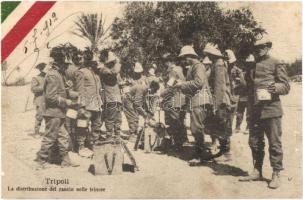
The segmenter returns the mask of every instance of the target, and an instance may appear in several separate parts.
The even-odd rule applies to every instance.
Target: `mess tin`
[[[66,116],[72,119],[76,119],[77,117],[78,112],[76,110],[72,109],[69,108],[66,113]]]
[[[271,93],[269,93],[267,89],[257,89],[256,93],[257,95],[257,100],[262,101],[271,100],[272,98]]]
[[[77,122],[77,127],[83,128],[87,128],[88,126],[88,121],[84,119],[78,119]]]

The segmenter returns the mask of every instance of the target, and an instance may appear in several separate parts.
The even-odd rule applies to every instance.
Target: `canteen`
[[[76,110],[72,109],[69,108],[66,113],[66,116],[72,119],[76,119],[77,117],[78,112]]]

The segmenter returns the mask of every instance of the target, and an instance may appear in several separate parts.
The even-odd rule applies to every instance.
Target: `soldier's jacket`
[[[78,81],[80,75],[79,70],[77,67],[71,64],[72,65],[69,65],[65,72],[65,76],[68,83],[71,83],[70,87],[68,91],[69,95],[69,97],[73,99],[77,99],[79,95],[80,83],[79,79]]]
[[[181,90],[186,96],[186,98],[190,98],[192,107],[196,107],[207,104],[212,104],[212,98],[209,87],[207,75],[206,77],[206,71],[204,65],[197,60],[195,60],[192,66],[188,69],[186,77],[186,82],[184,82],[181,86]]]
[[[234,65],[230,71],[229,74],[230,83],[231,99],[231,105],[232,107],[236,107],[237,105],[237,103],[240,99],[240,94],[242,94],[244,89],[245,92],[246,90],[246,84],[242,70],[235,65]]]
[[[34,94],[34,104],[38,106],[41,106],[43,102],[44,98],[43,97],[43,88],[45,80],[45,74],[43,73],[41,73],[36,76],[32,78],[31,85],[31,90]]]
[[[136,111],[137,112],[145,118],[147,115],[146,109],[146,105],[148,93],[148,86],[144,84],[133,84],[135,85],[131,86],[129,93],[126,94],[126,98],[131,102],[133,103],[133,106]]]
[[[178,91],[175,90],[170,87],[168,87],[164,89],[165,90],[161,93],[162,101],[162,107],[165,109],[176,108],[180,108],[185,105],[185,96],[182,92]],[[165,79],[166,84],[172,78],[176,80],[185,81],[185,79],[182,68],[179,66],[170,66],[167,70],[167,76]]]
[[[259,118],[263,119],[267,118],[280,117],[283,113],[279,95],[285,95],[289,93],[290,87],[288,81],[288,77],[287,73],[285,69],[285,65],[277,60],[269,56],[267,56],[261,60],[256,62],[256,68],[246,73],[246,78],[248,89],[248,101],[249,111],[254,118]],[[275,94],[272,94],[272,99],[268,101],[258,101],[256,97],[256,93],[257,89],[265,89],[271,82],[274,82],[276,89]]]
[[[104,95],[102,96],[105,103],[109,103],[113,102],[122,103],[121,92],[120,88],[119,83],[122,82],[122,79],[119,73],[112,70],[106,67],[102,67],[100,70],[100,75],[104,93],[103,92]]]
[[[58,71],[58,67],[54,63],[52,67],[50,70],[49,70],[45,78],[45,83],[43,89],[43,95],[45,99],[44,105],[43,108],[44,112],[43,113],[44,116],[52,117],[65,118],[67,94],[65,86],[64,79],[63,75]]]
[[[224,63],[223,59],[219,58],[220,59],[217,59],[214,65],[212,75],[213,76],[211,85],[213,89],[213,91],[215,107],[217,109],[222,105],[232,106],[231,105],[231,85],[229,77],[228,70],[226,63]]]
[[[158,79],[155,75],[151,75],[146,77],[146,81],[147,85],[151,85],[149,84],[153,81],[159,82],[159,77]]]
[[[99,77],[95,72],[90,69],[86,68],[81,68],[79,71],[79,75],[77,79],[78,82],[79,80],[79,103],[80,107],[84,107],[86,110],[91,111],[101,111],[101,107],[103,104],[101,97],[101,82]]]

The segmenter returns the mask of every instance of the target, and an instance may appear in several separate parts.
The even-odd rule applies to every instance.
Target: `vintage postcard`
[[[79,199],[137,199],[272,198],[302,198],[302,53],[301,48],[302,14],[300,2],[273,2],[249,1],[243,2],[197,1],[193,2],[165,1],[122,2],[116,1],[1,1],[1,92],[2,198]]]

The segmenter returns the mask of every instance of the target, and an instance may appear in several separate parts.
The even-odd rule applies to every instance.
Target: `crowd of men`
[[[272,43],[264,37],[257,41],[251,53],[247,58],[243,68],[237,67],[237,59],[232,50],[228,49],[223,52],[219,50],[218,46],[212,43],[206,45],[203,52],[204,58],[199,57],[192,46],[188,45],[182,47],[177,57],[170,53],[164,53],[161,60],[166,69],[156,77],[157,66],[153,64],[144,76],[144,70],[140,62],[134,63],[132,77],[122,78],[120,73],[121,67],[119,58],[110,50],[103,50],[98,53],[98,60],[91,50],[81,51],[77,49],[73,51],[70,60],[62,46],[54,47],[51,51],[50,56],[53,60],[51,67],[47,70],[47,63],[41,63],[36,66],[42,72],[32,79],[32,91],[35,95],[35,103],[37,110],[35,128],[35,134],[38,135],[42,120],[45,119],[45,132],[42,139],[41,146],[35,161],[43,168],[49,160],[50,152],[54,144],[58,146],[62,167],[79,166],[69,158],[69,151],[77,152],[81,156],[88,156],[98,142],[113,138],[129,140],[138,134],[139,124],[139,115],[147,122],[154,119],[155,107],[159,107],[164,111],[166,128],[173,141],[171,148],[175,151],[182,151],[183,146],[188,142],[185,120],[186,113],[190,113],[190,131],[195,140],[196,158],[191,161],[201,162],[209,149],[205,144],[205,134],[210,134],[214,145],[218,141],[222,162],[229,161],[231,157],[230,148],[230,137],[233,133],[232,124],[236,115],[236,127],[235,132],[239,132],[245,109],[247,108],[247,133],[249,129],[249,144],[252,154],[254,170],[240,181],[262,180],[262,170],[264,155],[264,132],[268,138],[270,161],[273,170],[272,179],[269,184],[269,188],[278,188],[280,184],[280,172],[283,168],[282,163],[283,156],[281,140],[282,131],[281,126],[282,109],[279,95],[286,95],[290,89],[286,72],[283,64],[269,55]],[[125,115],[130,129],[127,133],[121,131],[122,111]],[[101,131],[102,123],[106,124],[106,132]]]

